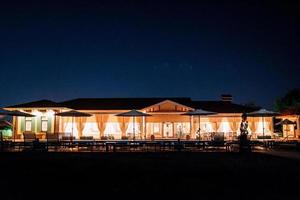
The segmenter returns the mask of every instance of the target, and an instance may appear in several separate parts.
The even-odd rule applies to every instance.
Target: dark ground
[[[104,199],[108,196],[113,199],[119,197],[123,199],[144,199],[151,198],[160,199],[164,197],[181,199],[271,199],[287,199],[291,197],[295,199],[300,199],[300,162],[256,153],[242,155],[237,153],[173,153],[52,153],[0,153],[0,168],[2,173],[0,181],[1,194],[0,199],[86,199]]]

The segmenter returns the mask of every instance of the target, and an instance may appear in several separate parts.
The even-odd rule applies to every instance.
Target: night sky
[[[81,97],[180,97],[185,96],[201,100],[218,100],[223,92],[233,94],[235,102],[242,103],[252,102],[267,108],[272,108],[275,99],[283,95],[289,90],[300,86],[300,4],[295,1],[248,1],[244,2],[238,1],[194,1],[80,1],[15,1],[0,2],[0,64],[1,68],[0,81],[0,107],[34,100],[47,99],[58,101]]]

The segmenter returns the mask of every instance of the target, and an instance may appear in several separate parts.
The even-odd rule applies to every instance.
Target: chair
[[[59,133],[46,133],[47,146],[47,150],[49,150],[49,146],[50,148],[53,147],[55,151],[56,150],[58,149],[60,145],[59,138]]]
[[[78,142],[78,149],[81,147],[90,149],[91,151],[94,145],[94,140],[93,136],[80,136],[80,140]]]
[[[74,143],[75,137],[73,136],[62,136],[61,141],[61,145],[66,148],[70,148],[72,149],[76,147],[76,144]]]
[[[37,142],[36,134],[33,132],[24,132],[23,135],[23,141],[24,139],[23,145],[24,149],[26,149],[33,150],[36,142]]]
[[[212,139],[210,143],[210,146],[217,147],[224,147],[225,145],[224,133],[222,132],[217,132],[212,135]]]

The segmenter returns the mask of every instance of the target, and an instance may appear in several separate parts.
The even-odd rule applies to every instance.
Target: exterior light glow
[[[41,112],[37,110],[33,110],[32,113],[34,115],[37,117],[43,116],[42,115],[42,113]]]
[[[230,124],[227,119],[228,118],[223,118],[218,129],[218,132],[222,132],[227,133],[232,132],[232,130],[230,126]]]
[[[44,114],[48,117],[50,117],[54,116],[55,112],[52,110],[46,110],[48,111]]]
[[[271,135],[271,131],[269,129],[269,122],[266,122],[265,120],[264,125],[262,119],[260,119],[258,123],[257,121],[256,131],[255,132],[262,135],[263,133],[263,126],[264,128],[264,134],[267,135]]]

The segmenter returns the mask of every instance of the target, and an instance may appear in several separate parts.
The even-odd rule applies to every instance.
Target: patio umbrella
[[[126,112],[118,114],[115,116],[131,117],[133,117],[133,140],[135,140],[135,118],[138,117],[146,116],[150,116],[152,115],[148,114],[138,111],[134,109],[133,110]]]
[[[294,125],[297,123],[292,121],[291,121],[287,119],[285,119],[276,124],[277,125]]]
[[[206,116],[210,115],[217,114],[216,112],[208,111],[200,109],[198,109],[196,110],[184,113],[183,115],[196,116],[198,116],[199,124],[199,139],[200,141],[200,137],[201,125],[200,127],[201,120],[201,116]]]
[[[27,118],[25,117],[34,117],[36,116],[28,113],[27,113],[16,110],[12,111],[2,110],[0,110],[0,115],[9,116],[23,117]],[[13,134],[14,136],[14,142],[15,140],[15,130]]]
[[[72,111],[63,112],[55,114],[56,116],[65,117],[72,117],[72,135],[70,136],[73,136],[73,132],[74,120],[75,117],[88,117],[92,116],[92,115],[88,113],[80,112],[74,110],[70,110]]]
[[[10,116],[14,116],[27,117],[33,117],[36,116],[28,113],[27,113],[15,110],[13,111],[1,110],[0,113],[0,115]]]
[[[264,119],[266,117],[272,117],[278,115],[279,113],[272,111],[271,111],[264,109],[260,109],[260,110],[248,113],[247,112],[247,116],[254,117],[262,117],[263,125],[263,141],[264,139],[265,134]]]

